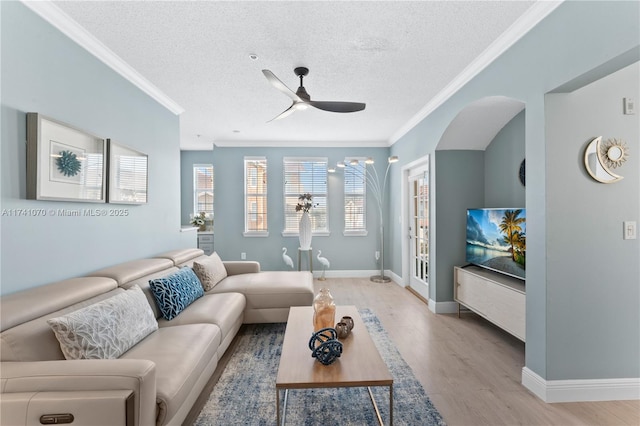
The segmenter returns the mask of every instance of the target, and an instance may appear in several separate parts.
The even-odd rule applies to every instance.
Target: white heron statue
[[[321,250],[318,250],[318,254],[317,257],[318,261],[322,264],[323,268],[322,274],[319,280],[323,281],[326,280],[325,275],[325,270],[329,268],[330,268],[330,264],[329,260],[325,257],[321,257]]]
[[[282,255],[283,260],[286,265],[292,269],[294,268],[294,265],[292,260],[291,257],[286,254],[287,252],[287,250],[284,246],[282,249],[283,254]]]

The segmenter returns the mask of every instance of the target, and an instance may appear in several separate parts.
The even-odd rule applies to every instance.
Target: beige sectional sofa
[[[228,276],[170,321],[162,317],[149,285],[150,280],[167,276],[206,257],[200,249],[184,249],[161,254],[153,258],[135,260],[96,271],[86,277],[74,278],[4,296],[0,300],[0,425],[38,425],[43,421],[62,422],[70,414],[74,419],[73,425],[178,425],[183,422],[243,323],[286,322],[289,307],[311,305],[313,298],[313,280],[310,272],[293,272],[261,271],[258,262],[223,262]],[[157,328],[116,359],[65,359],[60,344],[47,321],[71,313],[126,292],[137,286],[142,290],[157,321]]]

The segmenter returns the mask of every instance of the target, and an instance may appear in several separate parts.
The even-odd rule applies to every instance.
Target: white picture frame
[[[27,199],[100,203],[106,203],[106,140],[38,113],[27,113]]]
[[[108,139],[107,138],[108,164],[107,202],[121,204],[146,204],[148,199],[148,155],[132,149]]]

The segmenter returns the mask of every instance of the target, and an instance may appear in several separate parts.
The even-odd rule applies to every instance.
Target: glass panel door
[[[410,246],[410,264],[411,274],[410,283],[411,287],[423,289],[428,286],[429,278],[429,182],[428,170],[422,168],[420,174],[409,176],[410,226],[409,230]]]

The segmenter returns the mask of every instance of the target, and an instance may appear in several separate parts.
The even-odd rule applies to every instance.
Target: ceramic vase
[[[303,212],[302,216],[299,223],[299,238],[300,248],[303,250],[310,250],[311,246],[312,235],[311,226],[311,221],[308,212]]]

